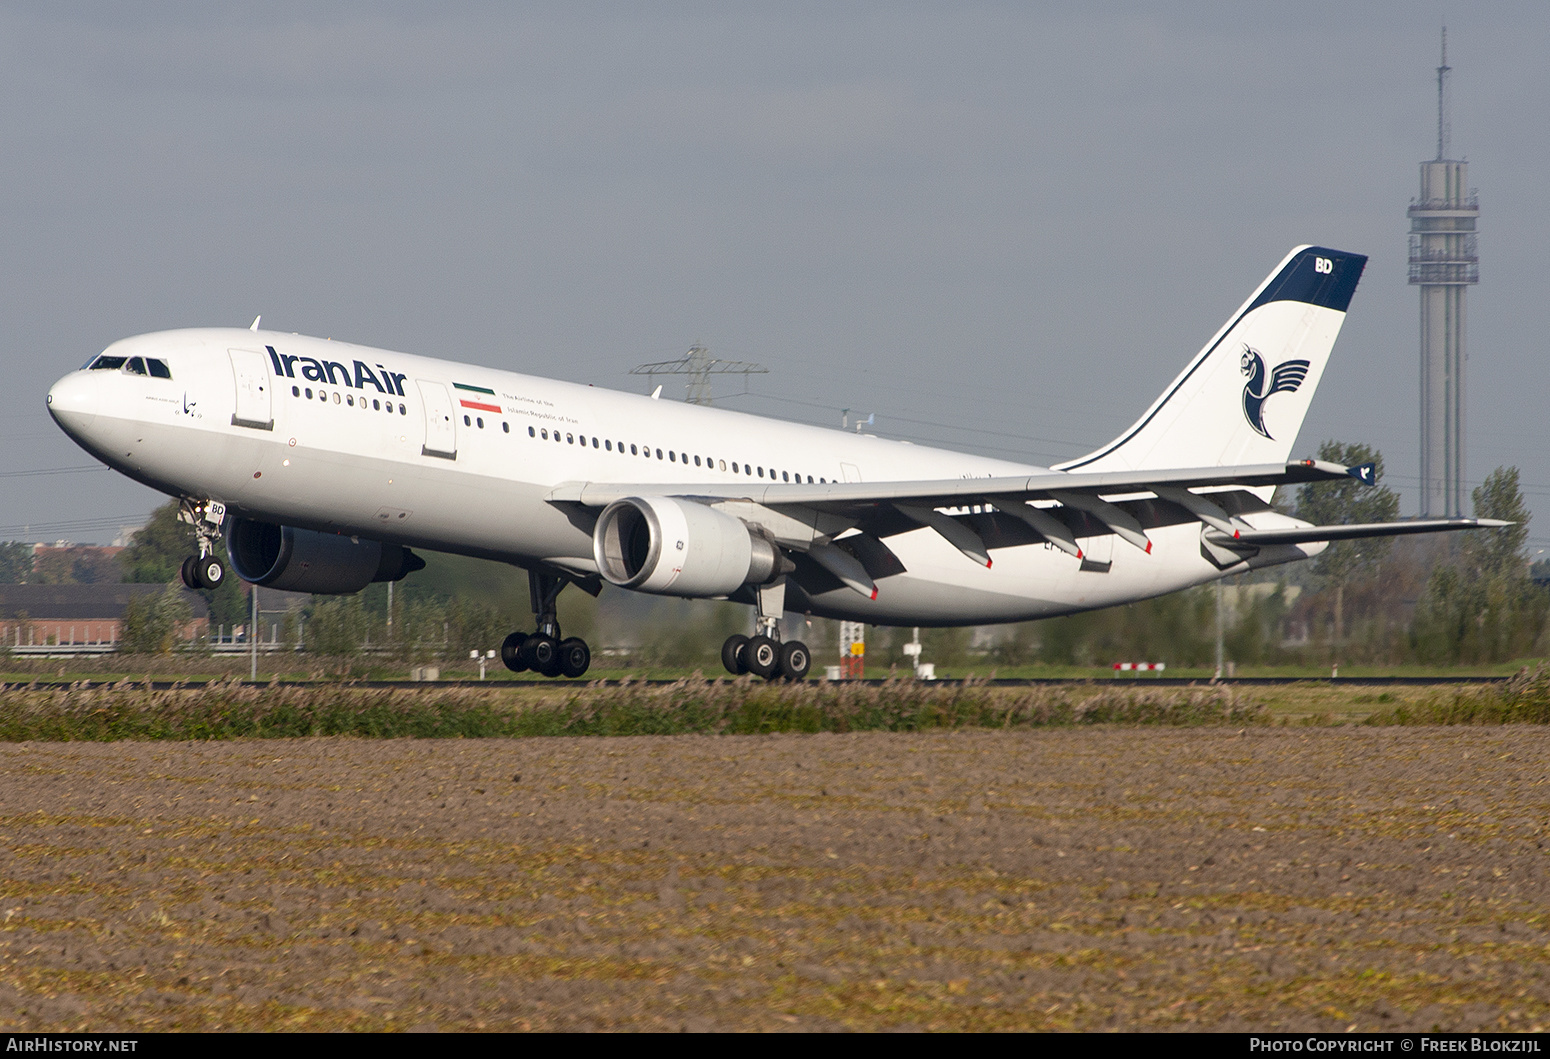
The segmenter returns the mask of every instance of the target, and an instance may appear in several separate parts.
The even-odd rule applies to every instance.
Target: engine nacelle
[[[782,556],[771,542],[753,532],[739,519],[699,503],[660,497],[629,497],[611,503],[599,516],[594,535],[594,556],[601,576],[617,586],[650,593],[694,597],[729,595],[748,583],[761,584],[771,581],[782,572]]]
[[[425,566],[424,561],[402,546],[243,519],[233,519],[227,531],[228,552],[233,569],[244,581],[281,590],[326,594],[353,594],[375,581],[395,581]]]

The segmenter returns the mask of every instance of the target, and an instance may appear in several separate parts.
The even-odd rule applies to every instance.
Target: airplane
[[[1018,622],[1125,603],[1316,555],[1334,540],[1508,525],[1500,520],[1455,518],[1316,527],[1270,506],[1276,485],[1375,477],[1372,465],[1350,467],[1289,456],[1368,258],[1314,245],[1294,247],[1132,426],[1093,453],[1049,468],[734,412],[484,367],[250,327],[173,330],[121,339],[57,382],[47,395],[49,413],[70,438],[115,471],[176,498],[199,543],[181,571],[189,587],[214,588],[227,576],[214,544],[224,536],[232,569],[248,583],[311,593],[351,593],[424,567],[415,547],[510,563],[528,571],[535,630],[506,636],[500,656],[511,671],[580,678],[591,665],[588,644],[561,631],[555,600],[571,584],[596,596],[604,582],[635,592],[740,602],[754,607],[753,636],[729,636],[721,653],[727,671],[797,681],[812,663],[807,645],[780,634],[785,611],[881,625],[938,626]]]

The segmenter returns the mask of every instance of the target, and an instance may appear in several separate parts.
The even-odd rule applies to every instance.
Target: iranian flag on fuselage
[[[503,409],[498,405],[464,397],[460,393],[459,398],[462,407],[499,414]],[[493,398],[496,394],[492,389],[466,384],[454,382],[453,385],[457,390],[488,395]]]

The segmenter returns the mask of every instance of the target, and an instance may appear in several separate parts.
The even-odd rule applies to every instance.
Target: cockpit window
[[[88,365],[88,370],[117,370],[123,367],[127,358],[110,356],[104,354],[99,356]]]
[[[129,374],[144,375],[148,374],[143,358],[139,357],[134,357],[129,359],[128,363],[124,366],[124,371]]]
[[[153,358],[146,358],[146,364],[149,369],[150,375],[156,378],[171,379],[172,375],[168,366],[165,361]]]

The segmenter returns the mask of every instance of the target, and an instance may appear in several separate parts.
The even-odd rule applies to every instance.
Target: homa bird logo
[[[1267,381],[1264,360],[1260,353],[1245,345],[1240,364],[1242,373],[1249,377],[1243,391],[1242,404],[1245,417],[1256,432],[1268,439],[1273,439],[1263,422],[1263,404],[1272,394],[1296,392],[1309,371],[1310,361],[1301,359],[1286,361],[1274,368]]]

